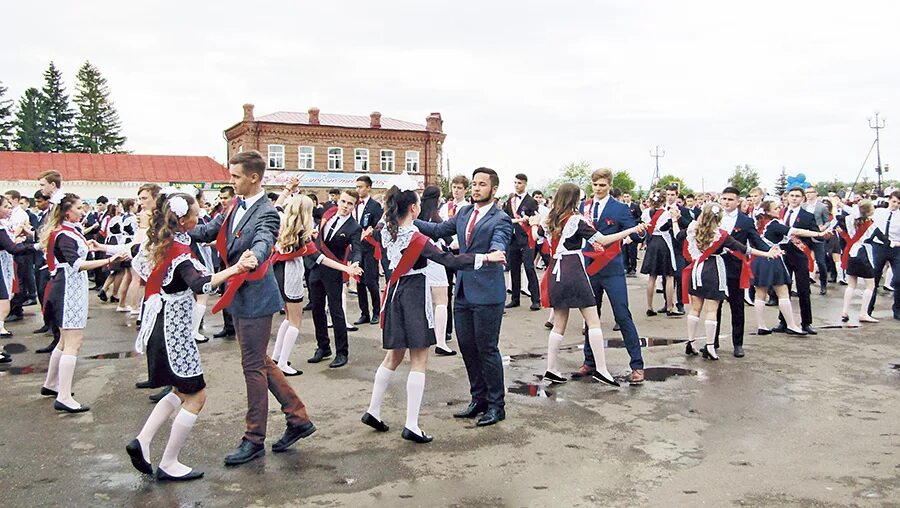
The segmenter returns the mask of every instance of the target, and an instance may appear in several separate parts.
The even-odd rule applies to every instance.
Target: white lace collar
[[[383,243],[387,250],[387,255],[390,262],[389,266],[392,270],[398,265],[404,251],[408,246],[413,236],[419,230],[413,225],[408,226],[401,226],[398,231],[395,239],[387,228],[382,229],[382,235]]]
[[[184,232],[176,232],[174,236],[174,241],[175,241],[184,245],[190,246],[192,243],[191,239],[188,233]]]

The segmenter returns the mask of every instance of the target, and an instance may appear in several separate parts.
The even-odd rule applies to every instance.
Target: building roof
[[[319,113],[319,125],[328,126],[354,128],[370,128],[370,116]],[[304,112],[277,112],[255,118],[259,122],[264,122],[286,124],[300,124],[309,125],[309,114]],[[382,130],[427,131],[426,125],[417,124],[385,117],[381,117],[380,121]]]
[[[144,155],[124,154],[46,153],[20,152],[8,152],[0,151],[0,180],[36,180],[39,174],[48,170],[55,170],[60,172],[64,181],[143,182],[222,182],[229,180],[229,174],[226,168],[209,157],[199,156]]]

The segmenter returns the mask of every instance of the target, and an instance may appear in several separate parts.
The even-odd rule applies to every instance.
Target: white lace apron
[[[565,247],[565,242],[570,238],[576,234],[580,221],[588,222],[581,214],[576,214],[571,216],[563,227],[555,253],[551,254],[555,261],[553,269],[551,273],[555,276],[557,282],[561,282],[561,276],[562,256],[577,255],[579,258],[580,266],[584,267],[584,255],[582,250],[585,244],[583,239],[577,249],[570,250]],[[604,236],[598,232],[589,239],[587,243],[594,243]],[[589,280],[586,271],[582,268],[582,274]]]
[[[721,254],[712,254],[706,261],[697,263],[702,254],[696,242],[696,222],[692,222],[687,231],[686,241],[688,242],[688,249],[693,261],[693,269],[691,275],[691,279],[692,287],[696,289],[702,287],[702,273],[705,263],[714,259],[716,266],[718,278],[718,289],[728,296],[727,277],[725,269],[725,264]],[[715,235],[710,245],[717,243],[721,236],[721,231],[716,231]]]
[[[55,270],[50,274],[52,278],[61,269],[64,273],[64,294],[62,303],[63,309],[63,320],[59,325],[61,329],[82,329],[87,325],[89,293],[88,288],[88,273],[79,269],[80,265],[87,258],[88,249],[86,244],[81,236],[66,230],[61,230],[59,235],[65,235],[77,241],[79,258],[71,265],[56,259]],[[77,227],[72,224],[66,223],[70,227]]]
[[[386,228],[382,230],[382,242],[385,252],[388,257],[390,270],[394,271],[402,258],[403,252],[408,246],[414,233],[419,232],[415,226],[409,226],[407,227],[401,227],[398,231],[397,237],[395,240]],[[429,328],[434,329],[434,313],[432,297],[430,289],[427,284],[427,274],[428,266],[426,263],[426,267],[419,269],[410,269],[403,277],[421,274],[425,277],[426,281],[424,295],[425,293],[425,313]],[[398,281],[392,291],[388,300],[383,303],[385,307],[390,305],[397,290]],[[432,263],[429,259],[427,263]]]

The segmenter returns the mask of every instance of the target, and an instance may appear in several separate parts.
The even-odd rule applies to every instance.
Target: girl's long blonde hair
[[[284,253],[290,253],[305,245],[311,241],[314,227],[312,212],[314,207],[313,201],[307,195],[299,195],[286,199],[284,206],[284,218],[278,238],[277,243],[279,250]]]
[[[702,252],[706,250],[714,242],[716,233],[724,213],[720,205],[716,203],[707,203],[704,206],[700,215],[697,220],[697,225],[695,231],[695,238],[698,249]]]

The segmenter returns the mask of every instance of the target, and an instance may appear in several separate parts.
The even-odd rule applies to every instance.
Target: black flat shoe
[[[489,408],[481,417],[475,424],[480,427],[493,425],[505,419],[505,412],[503,409],[495,408]]]
[[[51,396],[56,397],[59,393],[56,391],[42,386],[40,390],[40,394],[43,396]],[[75,395],[74,391],[71,395],[71,397]]]
[[[331,351],[324,351],[320,349],[317,349],[312,357],[308,359],[308,363],[319,363],[324,359],[329,357],[332,355]]]
[[[4,339],[13,337],[13,336],[12,332],[6,331],[1,333],[0,334],[0,338],[4,338]]]
[[[13,322],[21,321],[24,320],[23,315],[17,314],[9,314],[5,320],[6,323]]]
[[[757,333],[757,335],[763,336],[764,335],[769,335],[773,333],[771,329],[765,328],[758,328]]]
[[[361,316],[359,319],[354,322],[353,321],[353,325],[358,325],[369,324],[369,323],[371,319],[369,316]]]
[[[552,383],[559,384],[566,383],[568,380],[565,378],[548,370],[543,375],[543,379],[551,382]]]
[[[172,386],[167,386],[158,392],[149,396],[149,400],[155,403],[157,403],[163,398],[172,392]]]
[[[745,355],[744,351],[742,347],[743,346],[735,346],[734,349],[733,355],[737,358],[743,358]]]
[[[685,351],[685,355],[692,356],[697,356],[699,353],[693,349],[693,341],[688,341],[686,342]]]
[[[520,303],[516,303],[510,302],[505,305],[505,308],[508,309],[512,308],[516,308],[520,306]]]
[[[389,431],[389,426],[384,423],[383,421],[379,420],[370,414],[371,413],[366,412],[361,418],[361,422],[379,432],[385,432]]]
[[[544,327],[549,330],[553,328],[553,323],[549,322],[551,321],[547,321],[544,323]]]
[[[213,335],[213,338],[221,338],[234,337],[236,332],[232,329],[223,329]]]
[[[770,328],[773,333],[786,333],[787,327],[785,324],[780,324],[774,328]]]
[[[532,311],[537,311],[541,310],[541,305],[538,303],[532,303],[530,307],[528,308]]]
[[[264,456],[265,454],[265,446],[262,444],[255,444],[250,442],[245,439],[242,439],[240,444],[234,452],[225,457],[224,462],[226,466],[233,466],[243,464]]]
[[[133,467],[140,472],[144,474],[153,474],[152,465],[144,459],[140,442],[135,438],[126,445],[126,451],[130,457]]]
[[[454,413],[453,416],[455,418],[474,418],[487,411],[487,404],[481,404],[474,402],[470,402],[467,408],[461,411]]]
[[[90,410],[90,406],[82,404],[77,408],[71,408],[62,403],[58,401],[54,401],[54,409],[58,411],[64,411],[70,413],[81,413],[86,412]]]
[[[648,309],[646,312],[646,316],[651,317],[658,315],[659,314],[655,311],[651,309]]]
[[[787,328],[785,333],[788,335],[799,336],[805,336],[808,334],[804,331],[798,331],[788,328]]]
[[[423,430],[421,435],[417,434],[405,427],[400,435],[403,439],[422,444],[432,442],[434,437],[426,435]]]
[[[619,382],[612,378],[608,377],[601,373],[595,370],[592,375],[592,378],[597,381],[613,386],[617,387],[621,386]]]
[[[453,350],[449,349],[444,349],[439,346],[435,346],[435,351],[436,355],[441,356],[453,356],[457,354],[457,352]]]
[[[842,315],[841,318],[841,322],[845,323],[849,322],[849,316],[847,315]]]
[[[348,359],[347,355],[342,354],[338,353],[335,357],[333,361],[329,364],[329,368],[339,368],[344,366],[348,364]]]
[[[673,311],[667,311],[666,314],[667,317],[679,317],[685,315],[684,311],[675,310]]]
[[[35,353],[42,354],[46,353],[50,353],[55,349],[57,344],[56,343],[52,343],[42,348],[35,350]]]
[[[153,387],[150,381],[148,380],[144,380],[146,381],[136,382],[135,384],[135,388],[140,389],[144,389],[151,388]]]
[[[380,319],[379,315],[374,315],[369,322],[369,324],[373,325],[377,325],[380,323]]]
[[[287,377],[291,377],[303,375],[303,371],[297,370],[295,368],[294,372],[287,372],[283,370],[282,371],[283,375]]]
[[[275,453],[280,453],[285,451],[300,439],[305,438],[317,431],[316,426],[310,421],[296,426],[288,425],[283,435],[277,442],[272,445],[272,451]]]
[[[359,330],[358,326],[354,325],[349,325],[345,327],[347,331],[350,332],[358,331]]]
[[[50,332],[50,327],[47,325],[45,325],[40,328],[31,332],[34,334],[44,334]]]
[[[164,471],[160,468],[157,468],[156,479],[158,481],[164,481],[181,482],[194,480],[202,478],[204,476],[204,472],[195,470],[192,469],[190,472],[182,476],[174,476],[170,475]]]
[[[103,302],[107,302],[109,299],[104,291],[101,289],[98,294],[98,298]]]

